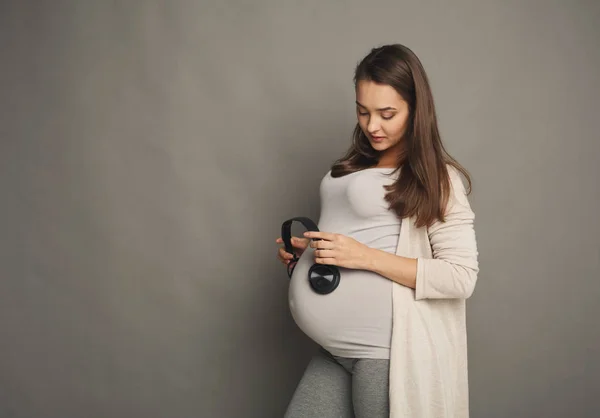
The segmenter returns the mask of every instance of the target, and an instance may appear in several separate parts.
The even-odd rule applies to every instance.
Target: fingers
[[[308,246],[310,239],[306,238],[291,237],[291,241],[292,247],[300,251],[296,251],[298,258]],[[278,250],[277,257],[284,265],[288,265],[294,258],[293,254],[286,251],[285,247],[280,247]],[[276,243],[280,244],[284,244],[283,240],[280,236],[276,239]]]
[[[286,251],[284,247],[282,247],[278,249],[277,257],[282,263],[286,265],[290,263],[294,259],[294,255]]]
[[[310,241],[309,239],[303,238],[292,237],[291,242],[293,247],[301,249],[303,249],[307,248]]]
[[[333,266],[337,265],[336,263],[336,259],[334,258],[317,258],[316,260],[315,258],[315,263],[320,264],[332,265]]]
[[[278,251],[278,259],[284,264],[289,264],[289,262],[293,259],[293,255],[290,253],[286,252],[284,248],[280,248]]]
[[[325,249],[319,249],[314,251],[314,256],[316,260],[320,259],[324,259],[326,258],[330,259],[334,258],[335,253],[333,250]]]
[[[313,239],[321,239],[329,241],[332,241],[336,239],[337,235],[338,234],[328,232],[318,231],[308,231],[304,233],[304,237],[307,237]]]
[[[310,247],[317,249],[333,249],[334,247],[334,243],[330,241],[320,240],[316,241],[311,241],[310,243]]]
[[[291,243],[294,248],[303,249],[305,249],[308,245],[311,239],[305,238],[291,237]],[[276,239],[276,243],[280,244],[284,243],[282,238],[280,237]]]

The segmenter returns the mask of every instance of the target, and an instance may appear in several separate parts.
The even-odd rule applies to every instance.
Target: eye
[[[392,118],[396,115],[394,114],[390,115],[382,115],[382,119],[387,120],[393,119]]]

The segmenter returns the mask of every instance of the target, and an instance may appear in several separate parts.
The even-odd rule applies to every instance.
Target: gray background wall
[[[600,136],[598,129],[600,3],[592,1],[460,1],[236,2],[230,1],[28,2],[0,2],[0,323],[0,417],[280,417],[315,346],[295,327],[287,307],[287,276],[275,257],[281,221],[295,215],[319,217],[318,183],[332,161],[346,151],[354,121],[352,70],[373,45],[402,42],[419,54],[432,81],[443,136],[451,152],[473,173],[481,276],[468,310],[472,417],[595,417],[599,415],[600,221]]]

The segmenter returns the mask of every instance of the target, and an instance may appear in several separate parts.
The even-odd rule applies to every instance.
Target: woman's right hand
[[[308,246],[311,239],[307,238],[291,237],[291,243],[293,247],[298,258],[299,258]],[[293,254],[286,252],[285,245],[284,245],[278,249],[277,258],[285,265],[289,264],[289,263],[293,258]],[[276,243],[283,244],[283,240],[280,236],[276,241]]]

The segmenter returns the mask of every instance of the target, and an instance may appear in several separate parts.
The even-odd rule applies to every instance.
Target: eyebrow
[[[388,107],[376,109],[378,111],[383,111],[394,110],[398,110],[396,109],[388,106]],[[357,101],[356,102],[357,105],[366,109],[367,109],[366,106],[365,106],[361,104]]]

